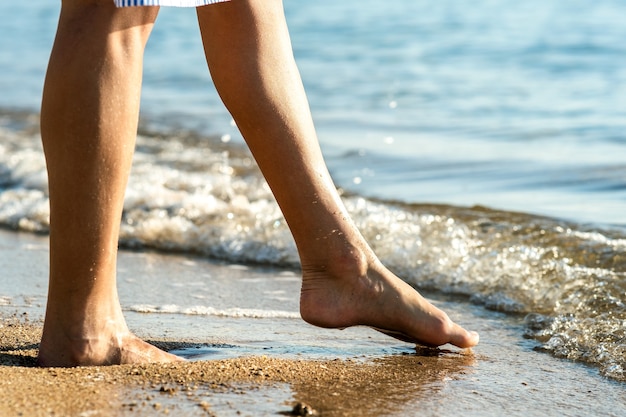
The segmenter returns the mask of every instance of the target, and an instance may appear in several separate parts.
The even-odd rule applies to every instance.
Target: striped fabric
[[[146,6],[162,6],[185,7],[197,7],[215,3],[228,1],[230,0],[114,0],[116,6],[119,7]]]

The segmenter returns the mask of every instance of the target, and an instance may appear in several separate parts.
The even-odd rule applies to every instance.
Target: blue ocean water
[[[623,216],[626,197],[626,27],[622,22],[626,7],[620,0],[580,1],[542,1],[480,0],[472,3],[428,0],[313,2],[286,0],[285,5],[294,48],[320,137],[332,173],[353,216],[383,261],[418,287],[462,295],[491,309],[527,315],[527,333],[556,355],[597,364],[606,375],[624,380],[626,343],[626,222]],[[142,124],[122,226],[122,245],[191,252],[231,261],[297,267],[298,255],[279,211],[213,87],[205,64],[193,10],[163,9],[146,50],[142,111]],[[7,2],[0,4],[0,147],[0,223],[6,227],[46,232],[48,222],[45,169],[37,130],[37,115],[44,75],[60,3],[36,0],[27,3]]]
[[[621,207],[626,195],[626,171],[623,164],[626,102],[625,29],[620,20],[625,6],[619,1],[582,2],[550,1],[482,1],[469,5],[453,1],[402,1],[388,3],[354,1],[313,3],[285,1],[292,39],[317,126],[336,180],[342,187],[362,194],[411,202],[432,202],[467,206],[477,204],[501,209],[536,213],[586,222],[624,224]],[[144,118],[170,126],[187,126],[211,134],[238,135],[212,87],[203,57],[193,10],[163,10],[146,52],[143,109]],[[59,3],[41,1],[26,5],[9,2],[0,6],[1,16],[17,16],[0,22],[0,107],[37,110],[47,57],[52,43]]]

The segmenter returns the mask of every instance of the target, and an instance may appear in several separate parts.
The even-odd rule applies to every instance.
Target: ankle
[[[321,276],[327,279],[351,279],[365,276],[374,258],[370,251],[342,241],[339,245],[329,245],[324,247],[321,254],[314,256],[301,255],[301,261],[303,277],[305,281],[309,278],[315,278]]]
[[[38,363],[43,366],[67,366],[100,365],[119,362],[124,340],[130,333],[122,316],[117,314],[104,315],[93,312],[84,312],[79,318],[74,314],[64,314],[53,309],[47,311],[39,352]]]
[[[311,324],[326,328],[341,328],[359,324],[360,308],[353,305],[351,298],[354,296],[368,298],[372,297],[377,291],[376,285],[372,285],[368,276],[373,261],[369,251],[347,244],[337,248],[328,247],[325,257],[303,260],[302,265],[303,278],[300,299],[300,312],[302,319]]]
[[[100,341],[83,339],[69,339],[55,338],[54,340],[44,337],[41,342],[37,362],[38,366],[53,367],[67,367],[97,365],[103,365],[111,363],[115,363],[115,357],[119,357],[119,353],[116,354],[114,347],[108,344],[104,349],[100,346],[104,344]]]
[[[65,329],[54,329],[49,325],[44,327],[37,363],[41,366],[58,366],[63,367],[97,365],[103,365],[119,363],[121,357],[124,339],[130,334],[125,326],[114,333],[109,328],[99,332],[77,332]]]

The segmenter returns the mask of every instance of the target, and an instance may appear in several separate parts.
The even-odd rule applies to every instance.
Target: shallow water
[[[604,0],[591,4],[560,1],[539,2],[485,1],[471,3],[402,0],[387,6],[372,2],[310,3],[285,2],[294,45],[330,169],[356,222],[384,262],[420,289],[460,297],[482,307],[526,318],[519,338],[528,337],[556,356],[593,364],[605,375],[624,381],[626,362],[626,230],[623,215],[626,192],[626,120],[624,48],[623,2]],[[275,202],[212,87],[202,56],[192,10],[163,10],[147,50],[142,109],[143,119],[122,221],[122,246],[196,255],[246,266],[260,264],[298,270],[297,250]],[[37,111],[46,63],[53,37],[58,4],[40,0],[26,4],[0,3],[0,15],[7,16],[0,30],[0,226],[45,234],[48,226],[47,183],[37,124]],[[165,301],[156,295],[152,301],[126,303],[129,313],[162,319],[166,317],[220,316],[226,333],[237,316],[270,316],[272,321],[293,320],[298,308],[287,310],[268,304],[250,305],[203,303],[202,299]],[[0,305],[40,305],[45,294],[24,291],[24,296],[0,294]],[[217,278],[205,276],[178,284],[182,287],[198,285],[198,292]],[[277,301],[288,280],[268,281]],[[237,289],[226,281],[219,290],[238,302]]]

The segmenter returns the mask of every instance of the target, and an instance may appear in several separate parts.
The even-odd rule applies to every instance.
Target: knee
[[[145,44],[158,14],[159,7],[139,7],[117,8],[112,0],[63,0],[62,4],[58,30],[59,34],[75,35],[84,38],[98,39],[110,41],[127,42],[137,42]]]

